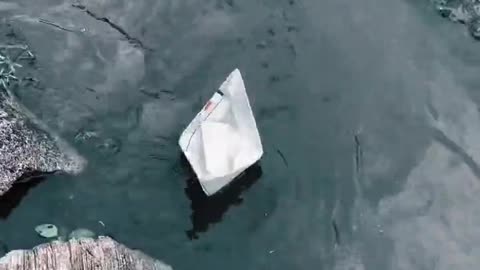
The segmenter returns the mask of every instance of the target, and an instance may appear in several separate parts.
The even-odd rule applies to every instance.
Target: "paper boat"
[[[227,185],[249,167],[258,161],[263,156],[263,149],[260,137],[252,111],[240,71],[236,68],[222,84],[212,97],[182,133],[179,140],[179,145],[194,171],[205,193],[209,196],[217,192]]]

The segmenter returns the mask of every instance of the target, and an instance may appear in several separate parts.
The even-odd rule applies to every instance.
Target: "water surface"
[[[478,45],[463,28],[439,17],[429,2],[368,0],[364,1],[263,0],[115,1],[16,0],[0,2],[2,41],[28,43],[38,59],[23,69],[24,75],[38,78],[38,82],[16,89],[19,100],[51,128],[72,144],[90,163],[80,176],[50,176],[35,186],[21,190],[1,203],[0,240],[10,249],[29,248],[44,241],[32,229],[40,223],[53,223],[68,230],[83,227],[111,236],[132,248],[137,248],[180,269],[471,269],[480,262],[475,244],[479,237],[477,215],[479,180],[476,173],[480,156],[477,145],[480,131],[478,105]],[[236,67],[241,69],[265,148],[265,154],[259,165],[226,194],[214,201],[205,200],[182,157],[177,142],[179,134],[229,73]]]

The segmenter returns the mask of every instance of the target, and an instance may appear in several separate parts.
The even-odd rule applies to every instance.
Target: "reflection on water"
[[[187,236],[191,239],[198,239],[198,233],[207,232],[210,225],[221,221],[223,216],[231,206],[241,204],[243,200],[241,195],[245,192],[259,180],[262,175],[262,170],[259,163],[254,164],[227,186],[217,193],[211,196],[207,196],[204,192],[199,182],[185,157],[182,154],[181,162],[183,167],[189,171],[190,178],[187,181],[187,186],[184,191],[191,202],[190,206],[192,211],[191,216],[192,229],[187,231]]]

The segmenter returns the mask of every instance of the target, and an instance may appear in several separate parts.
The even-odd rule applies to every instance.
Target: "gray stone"
[[[53,135],[51,132],[47,132],[38,120],[32,119],[34,117],[13,98],[4,93],[0,93],[0,196],[9,190],[16,181],[28,179],[34,176],[62,171],[71,174],[77,174],[85,167],[86,161],[57,136]]]

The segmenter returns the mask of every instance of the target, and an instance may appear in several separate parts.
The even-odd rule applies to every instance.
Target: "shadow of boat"
[[[181,163],[183,168],[187,170],[189,176],[185,190],[187,196],[191,202],[191,208],[192,212],[190,217],[192,225],[191,229],[186,231],[187,236],[192,240],[198,238],[198,234],[207,232],[210,226],[221,221],[224,215],[231,206],[238,205],[243,202],[242,194],[254,185],[262,177],[262,168],[258,162],[250,167],[228,185],[218,192],[211,196],[207,196],[204,192],[199,182],[185,157],[182,154]]]

